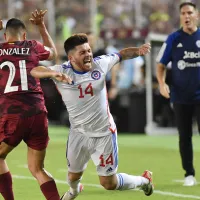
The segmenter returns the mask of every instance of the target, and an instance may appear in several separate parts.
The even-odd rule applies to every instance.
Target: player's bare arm
[[[158,63],[157,66],[156,70],[156,74],[159,85],[159,87],[161,95],[165,97],[166,98],[170,98],[169,92],[170,93],[169,87],[166,83],[165,81],[166,75],[166,69],[164,64],[160,63]]]
[[[49,56],[48,60],[52,60],[56,58],[57,56],[57,51],[54,43],[46,28],[44,21],[44,17],[47,12],[47,10],[39,10],[41,11],[35,10],[36,11],[32,12],[32,17],[29,19],[31,23],[37,26],[38,28],[43,41],[44,46],[48,47],[50,52],[50,56]]]
[[[119,71],[120,67],[120,65],[118,62],[113,68],[112,66],[111,73],[111,86],[109,90],[108,91],[108,97],[110,100],[114,100],[116,97],[118,93],[117,82],[117,75]]]
[[[150,52],[151,46],[149,43],[145,43],[147,44],[144,44],[139,47],[133,47],[125,48],[123,49],[119,52],[122,57],[122,60],[131,59],[139,56],[143,56]]]
[[[58,72],[55,71],[47,68],[43,66],[39,66],[34,68],[30,72],[32,76],[36,78],[52,78],[58,81],[70,84],[72,84],[72,79],[68,76],[65,74]]]

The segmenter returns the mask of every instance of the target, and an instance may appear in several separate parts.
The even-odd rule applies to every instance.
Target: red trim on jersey
[[[116,130],[116,128],[113,130],[110,126],[109,130],[113,133],[111,134],[115,134]]]

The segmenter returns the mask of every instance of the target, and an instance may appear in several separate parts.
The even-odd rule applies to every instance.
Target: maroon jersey
[[[19,41],[11,43],[1,43],[0,46],[0,117],[5,114],[18,114],[23,117],[27,116],[31,116],[37,114],[41,112],[46,111],[42,89],[41,88],[39,79],[37,79],[31,76],[30,71],[35,67],[37,67],[40,60],[46,60],[49,56],[50,52],[46,50],[42,44],[36,41],[32,40],[30,41],[26,40],[24,41]]]

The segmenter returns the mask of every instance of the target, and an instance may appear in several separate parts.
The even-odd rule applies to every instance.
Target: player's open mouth
[[[92,60],[84,60],[84,64],[88,64],[89,63],[90,65],[91,61]]]
[[[185,24],[188,25],[190,24],[190,21],[185,21]]]

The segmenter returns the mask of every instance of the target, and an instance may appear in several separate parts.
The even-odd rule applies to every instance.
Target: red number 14
[[[93,90],[92,85],[93,84],[89,83],[84,92],[85,96],[87,94],[91,94],[89,95],[93,96]],[[79,85],[78,88],[80,92],[79,98],[84,98],[83,91],[83,89],[81,85]]]
[[[103,167],[104,167],[109,164],[113,165],[113,159],[112,152],[106,160],[105,161],[103,155],[102,155],[99,157],[100,161],[100,166]]]

